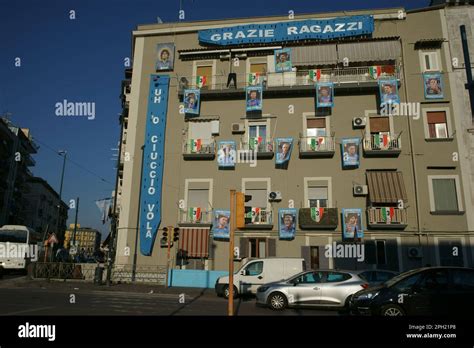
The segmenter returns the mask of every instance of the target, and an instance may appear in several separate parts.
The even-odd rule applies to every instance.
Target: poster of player
[[[284,48],[286,49],[282,49],[276,50],[274,51],[275,61],[275,72],[281,72],[292,71],[291,53],[291,49],[289,48]]]
[[[184,113],[187,114],[195,115],[199,115],[200,109],[200,90],[198,89],[187,89],[185,90],[184,91]]]
[[[174,59],[175,47],[173,43],[165,43],[163,44],[157,44],[156,71],[162,71],[173,70],[174,66]]]
[[[293,138],[276,138],[275,141],[276,145],[277,153],[275,158],[276,164],[283,164],[287,163],[290,159],[293,145]]]
[[[212,231],[214,239],[229,239],[230,233],[230,210],[213,210],[213,222]]]
[[[399,104],[400,102],[398,91],[398,85],[397,80],[380,80],[378,81],[380,97],[381,102],[381,106],[383,106],[387,104]]]
[[[317,107],[320,108],[327,107],[331,107],[331,109],[334,105],[334,84],[332,83],[319,83],[317,84],[316,85],[316,93]]]
[[[444,87],[441,73],[431,73],[429,74],[423,74],[424,88],[425,95],[425,99],[444,99],[444,92],[443,94]]]
[[[218,166],[221,167],[235,167],[237,151],[236,153],[236,142],[234,141],[219,141],[218,144],[218,151],[217,156]]]
[[[294,239],[296,230],[297,216],[297,209],[291,208],[286,209],[278,209],[279,225],[279,238],[285,240],[290,240]]]
[[[343,168],[353,167],[359,167],[360,163],[359,158],[359,154],[360,138],[342,138],[341,142],[342,164]]]
[[[261,111],[262,109],[263,88],[260,86],[250,86],[246,88],[246,110],[249,111]]]
[[[354,209],[346,209],[342,208],[342,214],[343,224],[342,222],[343,230],[343,239],[363,238],[364,234],[362,226],[362,210],[358,208]]]

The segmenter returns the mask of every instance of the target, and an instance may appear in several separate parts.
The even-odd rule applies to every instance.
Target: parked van
[[[261,259],[252,259],[241,266],[239,270],[234,273],[234,297],[244,294],[256,294],[257,288],[263,284],[283,280],[305,270],[306,268],[304,259],[300,258],[263,258]],[[229,276],[223,276],[216,279],[215,289],[218,296],[223,296],[228,299],[229,293]]]

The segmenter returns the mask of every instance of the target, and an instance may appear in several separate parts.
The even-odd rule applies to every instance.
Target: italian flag
[[[318,147],[318,142],[315,138],[311,138],[310,143],[310,147],[312,151],[316,151],[317,145]]]
[[[324,208],[311,207],[311,216],[312,220],[313,220],[319,223],[321,220],[323,216],[324,212]]]
[[[188,209],[188,214],[190,223],[191,222],[197,222],[201,220],[201,208],[197,207],[193,207]]]
[[[319,81],[321,77],[321,69],[314,69],[309,71],[309,76],[312,81]]]
[[[370,67],[369,68],[369,73],[370,75],[373,79],[377,79],[381,74],[382,67],[380,66],[372,66]]]
[[[255,85],[259,84],[260,80],[260,74],[258,73],[249,73],[248,78],[248,84],[251,85]]]
[[[251,150],[255,150],[258,145],[262,143],[262,137],[250,137],[249,142],[249,149]]]
[[[206,85],[207,81],[207,80],[206,76],[197,76],[196,79],[196,84],[198,88],[200,88]]]
[[[384,207],[382,208],[381,209],[382,221],[387,223],[391,223],[392,220],[394,215],[394,208],[392,207]]]
[[[251,219],[252,223],[258,221],[258,217],[260,213],[261,209],[261,208],[256,207],[252,207],[251,209],[252,210],[247,213],[246,212],[245,218]]]
[[[374,137],[374,144],[375,144],[377,148],[388,149],[389,145],[389,135],[387,134],[375,134]]]
[[[201,149],[202,142],[201,139],[190,139],[189,144],[190,150],[193,154],[195,152],[199,152]]]

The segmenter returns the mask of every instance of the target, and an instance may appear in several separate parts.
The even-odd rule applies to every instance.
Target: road
[[[197,289],[166,289],[162,287],[141,285],[137,286],[123,287],[119,291],[103,286],[94,286],[90,284],[76,283],[24,281],[16,282],[13,276],[0,281],[0,315],[138,315],[142,316],[153,315],[173,316],[182,315],[195,316],[210,315],[227,315],[227,301],[216,296],[211,288],[204,291]],[[254,297],[235,300],[235,315],[262,316],[271,315],[286,316],[303,315],[332,316],[339,315],[337,311],[312,309],[290,309],[280,312],[276,312],[269,309],[256,306]],[[160,293],[161,289],[168,293]]]

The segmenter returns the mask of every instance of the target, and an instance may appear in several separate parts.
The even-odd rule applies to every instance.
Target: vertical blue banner
[[[140,253],[146,256],[150,256],[152,252],[154,243],[161,220],[162,188],[162,181],[164,161],[164,150],[168,99],[169,75],[150,75],[150,82],[146,123],[146,127],[145,140],[143,152],[142,177],[140,199]]]

